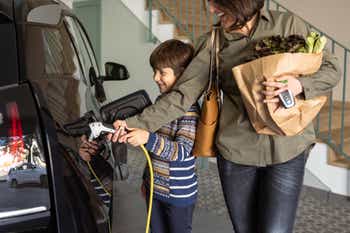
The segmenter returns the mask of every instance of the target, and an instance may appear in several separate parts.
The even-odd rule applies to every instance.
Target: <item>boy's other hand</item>
[[[98,147],[98,143],[95,141],[93,141],[89,142],[86,135],[84,135],[79,139],[81,139],[81,143],[79,149],[79,154],[82,159],[87,162],[91,161],[91,156],[93,156],[97,154]]]
[[[120,137],[126,134],[125,128],[127,128],[127,126],[126,121],[122,120],[116,120],[113,124],[114,129],[115,127],[116,132],[113,134],[109,133],[107,136],[108,141],[117,142]]]
[[[123,136],[122,135],[118,142],[125,142],[135,147],[146,144],[148,142],[150,133],[147,131],[142,129],[134,128],[135,129],[131,129],[131,131]]]

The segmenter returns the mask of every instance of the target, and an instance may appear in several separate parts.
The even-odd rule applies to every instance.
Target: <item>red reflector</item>
[[[23,151],[24,146],[23,137],[23,133],[22,126],[20,118],[17,104],[15,102],[11,102],[7,104],[7,111],[11,124],[11,126],[9,130],[9,136],[10,140],[9,145],[10,149],[10,153],[14,155],[18,155],[18,152]]]

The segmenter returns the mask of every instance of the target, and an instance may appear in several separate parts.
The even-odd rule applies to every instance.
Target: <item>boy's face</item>
[[[172,68],[164,68],[162,69],[156,69],[154,72],[154,80],[157,84],[161,93],[165,93],[171,90],[176,81],[176,77]]]

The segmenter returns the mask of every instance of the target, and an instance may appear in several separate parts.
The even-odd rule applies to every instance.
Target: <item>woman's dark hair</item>
[[[240,29],[244,27],[247,23],[250,20],[263,8],[264,4],[264,0],[210,0],[215,3],[220,7],[222,11],[231,15],[235,20],[234,24],[232,25],[230,29],[233,30]]]
[[[152,53],[150,57],[150,64],[153,70],[160,70],[164,68],[172,68],[176,77],[180,77],[183,72],[191,61],[193,57],[194,53],[194,49],[192,45],[183,42],[175,39],[171,39],[166,41],[162,43],[157,47],[155,49]]]

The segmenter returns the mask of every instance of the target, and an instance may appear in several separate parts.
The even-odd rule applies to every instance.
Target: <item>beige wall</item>
[[[321,29],[331,36],[337,39],[337,40],[350,48],[350,29],[349,25],[350,19],[350,0],[335,0],[331,1],[327,0],[278,0],[276,1],[286,6],[297,14]]]
[[[102,53],[102,64],[109,61],[117,62],[126,65],[130,73],[130,79],[125,81],[118,81],[106,82],[104,83],[108,96],[113,100],[140,89],[145,89],[153,100],[158,95],[158,91],[152,77],[153,73],[149,64],[149,57],[155,45],[147,41],[148,32],[145,26],[122,4],[120,0],[102,0],[102,36],[101,40],[102,46],[101,55]]]
[[[123,81],[105,81],[104,86],[109,100],[114,100],[138,90],[145,89],[149,94],[153,101],[159,92],[152,80],[152,76],[153,74],[148,61],[149,56],[155,45],[147,41],[148,32],[146,28],[125,6],[120,0],[100,0],[101,2],[101,56],[101,64],[111,61],[125,65],[130,73],[130,79]],[[74,0],[74,2],[83,1],[87,1],[85,0]],[[102,64],[102,69],[104,73],[104,68]],[[69,2],[73,0],[65,0]]]

